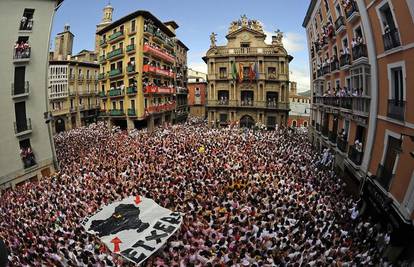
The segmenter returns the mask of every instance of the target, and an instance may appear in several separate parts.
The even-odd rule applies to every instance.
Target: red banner
[[[171,72],[173,71],[165,70],[149,65],[144,65],[143,68],[143,72],[149,72],[173,78],[175,77],[175,73]]]
[[[166,111],[171,110],[175,108],[175,102],[171,102],[173,103],[166,103],[149,107],[145,109],[146,113],[154,113]]]
[[[173,94],[175,92],[175,88],[173,87],[164,87],[152,86],[148,85],[150,86],[146,86],[144,92],[149,94],[150,93],[167,94]]]
[[[175,58],[171,55],[155,47],[153,47],[147,44],[145,44],[143,48],[143,51],[146,52],[153,54],[153,55],[163,59],[164,60],[170,62],[174,62],[175,60]]]

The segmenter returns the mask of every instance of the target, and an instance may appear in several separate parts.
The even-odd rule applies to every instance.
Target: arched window
[[[303,125],[304,127],[308,127],[308,122],[306,121],[304,121]]]
[[[297,126],[297,123],[294,119],[292,122],[292,126],[295,127]]]

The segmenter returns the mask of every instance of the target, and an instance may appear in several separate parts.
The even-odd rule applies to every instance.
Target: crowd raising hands
[[[4,192],[0,197],[0,234],[9,250],[9,266],[129,266],[129,262],[108,250],[95,236],[87,234],[80,224],[83,218],[93,213],[101,206],[129,196],[140,195],[154,199],[159,205],[185,214],[182,226],[166,244],[145,262],[145,266],[368,266],[387,264],[380,255],[388,237],[378,226],[359,215],[357,202],[343,193],[343,183],[329,167],[331,156],[315,152],[308,141],[306,131],[280,128],[274,131],[244,130],[237,128],[210,129],[202,122],[193,120],[182,125],[166,126],[151,133],[144,131],[122,131],[116,128],[110,129],[101,123],[59,134],[54,138],[61,170],[49,178],[42,179],[38,182],[28,182],[15,189]]]

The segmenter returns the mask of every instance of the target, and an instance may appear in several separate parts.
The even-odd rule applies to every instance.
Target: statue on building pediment
[[[210,36],[210,39],[211,43],[210,47],[216,47],[217,35],[216,33],[212,32]]]
[[[241,16],[241,26],[244,27],[248,27],[249,23],[249,21],[246,15],[244,14],[245,15]]]
[[[260,21],[256,20],[251,20],[251,28],[254,30],[261,32],[263,32],[263,27]]]
[[[274,36],[272,36],[272,44],[277,45],[283,45],[282,41],[283,37],[283,32],[282,32],[278,29],[275,31],[276,35]]]
[[[237,30],[238,30],[239,26],[238,27],[238,23],[237,21],[233,21],[230,25],[229,29],[229,33],[231,33]]]
[[[262,33],[264,33],[263,28],[263,27],[260,21],[256,20],[249,20],[246,15],[242,15],[240,19],[236,21],[231,22],[228,32],[230,34],[242,28],[246,28],[261,32]]]

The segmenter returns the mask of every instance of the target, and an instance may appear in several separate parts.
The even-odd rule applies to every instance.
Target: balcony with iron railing
[[[126,93],[128,95],[135,95],[137,92],[137,88],[134,86],[129,86],[128,88],[127,86]]]
[[[387,115],[390,119],[391,118],[401,121],[404,121],[405,117],[405,101],[401,100],[393,99],[389,99],[388,102],[388,110]]]
[[[114,88],[116,89],[110,89],[108,92],[108,96],[111,98],[122,97],[124,94],[124,90],[119,88]]]
[[[270,109],[285,110],[289,110],[290,108],[289,103],[278,102],[274,103],[273,101],[265,101],[233,100],[224,99],[222,100],[208,100],[207,105],[208,106],[213,107],[226,106],[230,107],[251,108]]]
[[[338,149],[342,152],[345,153],[347,153],[347,149],[348,143],[345,139],[340,136],[338,136],[336,141]]]
[[[343,16],[339,16],[335,22],[335,29],[337,34],[339,34],[345,31],[346,29],[345,18]]]
[[[32,128],[31,119],[29,118],[24,120],[14,122],[14,128],[15,134],[16,136],[20,136],[24,135],[29,134],[32,132]]]
[[[13,53],[13,62],[16,63],[25,63],[30,61],[31,57],[31,46],[22,48],[20,46],[16,48],[14,48]]]
[[[105,91],[100,91],[98,95],[100,98],[106,98],[107,96]]]
[[[354,22],[355,19],[359,17],[359,12],[357,4],[355,0],[350,0],[348,5],[345,8],[345,12],[346,18],[350,23]]]
[[[387,32],[383,34],[383,38],[384,48],[385,51],[401,46],[401,44],[398,29],[396,28],[392,29],[387,30]]]
[[[108,77],[110,78],[114,78],[120,76],[124,75],[123,74],[122,69],[112,69],[114,70],[110,70],[108,73]]]
[[[98,76],[98,80],[102,80],[106,78],[106,74],[104,73],[99,73]]]
[[[106,58],[105,55],[101,55],[99,58],[99,63],[101,63],[101,64],[105,62],[106,62]]]
[[[368,115],[370,108],[370,96],[346,96],[342,97],[332,96],[317,96],[313,98],[315,104],[322,104],[327,106],[336,107],[344,109],[351,110],[359,115]]]
[[[271,46],[267,47],[248,47],[232,48],[228,48],[224,46],[217,46],[214,55],[221,55],[219,56],[226,55],[235,55],[233,56],[242,55],[275,55],[278,53],[275,49],[275,48]]]
[[[350,54],[344,54],[340,56],[340,67],[343,68],[344,68],[350,65],[351,63],[351,58]]]
[[[131,44],[126,47],[126,52],[127,54],[135,52],[135,44]]]
[[[107,40],[105,39],[101,39],[99,43],[101,47],[107,46]]]
[[[337,133],[333,131],[329,131],[328,136],[329,141],[333,144],[336,144],[337,140]]]
[[[319,123],[316,123],[316,131],[319,132],[321,131],[321,128]]]
[[[360,62],[362,60],[360,59],[365,59],[367,63],[368,62],[367,59],[368,56],[367,49],[366,45],[362,43],[359,44],[352,48],[352,56],[353,64],[356,64]]]
[[[136,110],[133,108],[129,108],[127,111],[127,115],[130,117],[136,117],[137,115],[136,114]]]
[[[135,65],[131,64],[129,64],[127,65],[127,69],[126,69],[128,74],[135,73],[136,68]]]
[[[120,40],[124,39],[125,35],[124,36],[124,31],[122,30],[120,31],[118,31],[110,35],[108,39],[108,43],[114,43]]]
[[[330,68],[330,64],[328,63],[325,64],[327,65],[322,68],[323,72],[323,76],[324,75],[330,74],[330,70],[331,72]]]
[[[125,116],[125,114],[124,110],[118,109],[111,109],[109,113],[110,116],[116,117],[120,117]]]
[[[123,57],[123,50],[122,48],[118,48],[112,51],[107,54],[107,60],[115,60]]]
[[[379,164],[375,178],[380,185],[385,189],[388,190],[391,181],[394,176],[392,169],[389,169],[387,168],[383,165]]]
[[[323,68],[322,67],[318,69],[317,70],[317,78],[319,78],[323,76],[324,74]]]
[[[22,86],[17,86],[13,83],[11,83],[11,93],[12,99],[14,99],[26,97],[29,95],[29,91],[30,87],[29,81],[25,81]]]
[[[355,113],[359,115],[368,116],[368,115],[370,111],[370,97],[368,96],[354,96],[356,97],[352,97],[352,109],[354,112]]]
[[[348,157],[354,164],[358,166],[361,165],[363,157],[363,151],[356,148],[356,145],[351,145],[353,146],[349,146]]]
[[[151,54],[152,55],[165,61],[170,63],[174,63],[175,61],[175,57],[167,52],[162,50],[159,48],[148,44],[144,44],[143,51],[145,53]]]
[[[331,72],[335,72],[339,70],[340,66],[339,65],[339,60],[337,59],[333,61],[330,63],[330,68]]]
[[[327,125],[323,125],[321,131],[322,135],[327,138],[328,138],[329,133],[329,129]]]

